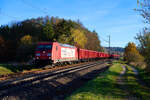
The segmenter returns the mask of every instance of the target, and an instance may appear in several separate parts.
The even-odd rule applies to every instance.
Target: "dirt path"
[[[118,85],[123,89],[125,89],[124,84],[125,84],[124,81],[123,76],[126,72],[126,67],[124,66],[122,66],[123,70],[120,74],[120,75],[117,80]]]
[[[132,92],[127,89],[129,88],[127,82],[126,84],[126,80],[125,75],[128,70],[126,66],[122,66],[123,70],[120,74],[120,75],[117,80],[118,86],[120,88],[123,90],[124,90],[124,94],[126,94],[125,100],[138,100],[138,98],[131,93]],[[134,70],[136,73],[134,74],[137,74],[137,72],[138,71]]]
[[[130,66],[132,69],[135,75],[136,75],[140,74],[138,72],[138,70],[137,70],[133,67]]]
[[[143,80],[139,77],[139,73],[138,70],[137,70],[133,67],[131,67],[134,73],[138,83],[143,86],[144,86],[148,87],[144,81],[141,81]]]
[[[150,90],[146,85],[145,82],[140,79],[138,70],[131,66],[125,65],[127,66],[122,66],[123,70],[120,74],[120,75],[117,80],[118,86],[118,87],[124,91],[125,97],[124,96],[125,100],[150,100],[148,99],[150,96],[149,94]]]

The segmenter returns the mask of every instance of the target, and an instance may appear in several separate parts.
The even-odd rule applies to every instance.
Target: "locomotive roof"
[[[77,47],[67,44],[58,43],[60,44],[58,45],[65,47],[75,48]]]
[[[40,42],[37,44],[50,44],[57,43],[61,46],[65,47],[76,48],[76,47],[68,44],[64,44],[56,42]]]

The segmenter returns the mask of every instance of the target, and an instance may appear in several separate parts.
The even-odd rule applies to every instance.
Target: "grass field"
[[[126,100],[130,98],[130,100],[149,100],[150,96],[150,93],[149,88],[145,87],[138,83],[133,71],[133,70],[130,66],[126,65],[125,64],[124,62],[120,61],[115,61],[113,65],[113,66],[110,67],[109,70],[101,74],[93,80],[92,80],[87,83],[81,88],[76,91],[70,96],[65,99],[66,100]],[[122,66],[125,65],[127,69],[126,74],[122,76],[123,82],[124,84],[122,85],[118,84],[117,80],[120,76],[120,72],[123,70],[121,66]]]
[[[35,68],[31,66],[24,66],[26,65],[18,66],[14,66],[11,64],[1,63],[0,66],[0,75],[4,75],[11,74],[19,72],[22,72],[28,70],[37,70],[40,68]]]
[[[148,72],[146,72],[146,70],[138,68],[140,78],[150,87],[150,73]]]
[[[4,67],[2,66],[4,65],[0,65],[0,75],[10,74],[13,73],[11,70]]]
[[[8,64],[0,64],[0,75],[12,74],[13,73],[17,72],[17,70],[15,70],[15,69],[12,65]]]
[[[118,100],[123,97],[125,96],[123,92],[123,90],[122,90],[116,87],[118,87],[118,86],[116,82],[118,75],[120,75],[120,72],[123,70],[121,66],[122,66],[122,65],[116,62],[115,63],[111,68],[110,66],[109,70],[101,74],[93,80],[88,82],[87,84],[73,93],[71,96],[66,98],[65,100],[115,100],[117,99],[115,98],[119,98],[117,100]]]

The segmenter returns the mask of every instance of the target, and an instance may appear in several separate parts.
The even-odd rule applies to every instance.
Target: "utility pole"
[[[110,47],[110,38],[111,38],[109,34],[108,38],[109,36],[109,56],[111,54]]]

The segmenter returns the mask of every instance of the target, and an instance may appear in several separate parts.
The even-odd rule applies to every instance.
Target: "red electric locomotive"
[[[35,57],[36,61],[49,61],[51,63],[63,62],[68,61],[77,61],[78,59],[78,51],[77,51],[78,49],[74,46],[69,45],[65,44],[63,44],[56,42],[40,42],[42,43],[38,43],[35,54]]]

